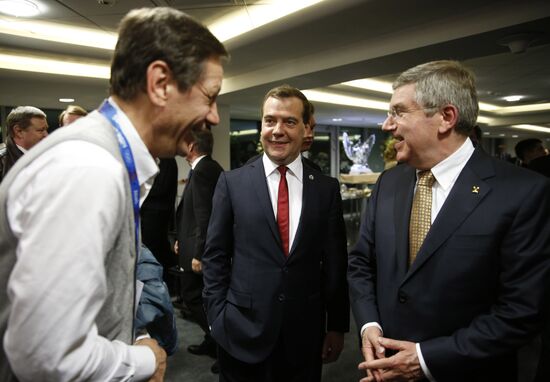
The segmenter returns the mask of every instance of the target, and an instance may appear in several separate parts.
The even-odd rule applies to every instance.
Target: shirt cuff
[[[416,342],[416,349],[418,358],[423,372],[427,379],[431,382],[436,382],[435,378],[432,376],[424,360],[421,350],[420,344]]]
[[[133,346],[129,346],[129,350],[130,356],[133,361],[135,368],[134,379],[137,381],[145,381],[149,379],[155,373],[156,367],[156,360],[154,352],[148,346],[138,345]]]
[[[361,333],[360,331],[361,337],[362,337],[365,330],[369,327],[375,326],[375,327],[379,328],[382,334],[383,334],[383,331],[381,325],[376,322],[369,322],[365,324],[364,324],[361,329]]]

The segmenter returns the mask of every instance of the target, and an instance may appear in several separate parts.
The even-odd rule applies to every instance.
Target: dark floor
[[[203,338],[202,333],[198,325],[178,317],[177,321],[177,325],[179,337],[179,349],[173,356],[169,357],[165,381],[168,382],[180,382],[184,381],[195,382],[218,382],[218,377],[210,372],[210,368],[214,360],[206,356],[196,356],[189,353],[186,349],[190,344],[197,344],[201,342]],[[361,375],[357,369],[357,366],[361,360],[361,356],[358,345],[354,323],[352,318],[352,331],[346,334],[345,341],[345,347],[338,361],[324,366],[323,371],[323,382],[338,382],[359,381]]]
[[[165,378],[165,382],[218,382],[218,376],[209,372],[214,360],[206,356],[196,356],[189,353],[186,349],[190,344],[197,344],[202,341],[203,335],[198,325],[178,317],[177,324],[179,339],[179,349],[173,356],[169,357],[167,370]],[[361,375],[357,367],[362,358],[358,346],[354,321],[351,318],[351,331],[345,336],[345,347],[338,361],[324,366],[322,382],[343,382],[360,381]],[[520,351],[519,362],[520,373],[519,382],[532,382],[536,368],[538,348],[540,344],[537,340]]]

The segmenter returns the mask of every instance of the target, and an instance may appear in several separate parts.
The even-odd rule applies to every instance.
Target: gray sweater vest
[[[7,359],[3,345],[4,336],[10,311],[10,303],[7,293],[7,282],[16,261],[16,250],[18,243],[9,226],[7,216],[7,191],[19,172],[40,156],[44,152],[59,143],[71,140],[81,140],[90,142],[104,148],[123,164],[113,127],[103,116],[96,111],[77,121],[71,126],[59,130],[41,142],[16,162],[0,185],[0,349],[0,382],[15,380]],[[95,321],[100,335],[110,340],[120,340],[130,345],[133,339],[136,252],[135,248],[133,206],[129,181],[126,178],[126,217],[123,224],[119,227],[113,247],[106,253],[97,253],[97,256],[103,256],[107,282],[107,297]],[[64,184],[53,184],[50,186],[62,188]],[[50,224],[56,224],[55,217]],[[78,256],[71,255],[78,262]]]

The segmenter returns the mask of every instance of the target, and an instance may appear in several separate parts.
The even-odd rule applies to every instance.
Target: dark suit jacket
[[[20,157],[23,156],[23,152],[19,149],[11,137],[7,135],[5,150],[0,157],[0,182],[6,174]]]
[[[515,350],[530,339],[540,327],[543,300],[548,298],[547,290],[550,277],[550,183],[542,177],[491,157],[477,148],[460,175],[432,226],[411,268],[407,269],[408,245],[408,225],[415,182],[415,170],[407,165],[400,165],[382,174],[371,196],[357,246],[350,254],[348,277],[352,307],[358,327],[373,321],[380,323],[386,337],[420,343],[422,354],[429,370],[437,381],[513,381],[517,379]]]
[[[163,267],[165,275],[168,269],[177,264],[177,258],[172,250],[172,246],[169,241],[169,231],[174,227],[175,202],[177,191],[177,175],[178,171],[177,164],[174,158],[159,159],[159,172],[155,178],[153,185],[143,204],[140,209],[141,223],[142,242],[153,254]]]
[[[212,336],[216,342],[234,357],[246,363],[257,363],[267,358],[280,338],[291,358],[298,360],[320,351],[324,330],[346,332],[349,326],[349,305],[345,275],[347,264],[346,239],[338,181],[323,175],[307,166],[303,166],[303,203],[300,221],[289,256],[285,258],[270,198],[262,160],[259,159],[240,168],[221,175],[216,188],[203,263],[203,271],[205,287],[203,294]]]
[[[194,170],[190,180],[185,189],[177,210],[177,236],[179,243],[179,265],[186,271],[191,271],[191,263],[193,258],[200,260],[202,259],[205,245],[207,228],[212,208],[212,199],[218,178],[223,169],[218,163],[208,155],[200,160]]]

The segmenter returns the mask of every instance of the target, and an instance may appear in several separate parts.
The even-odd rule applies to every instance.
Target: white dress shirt
[[[12,368],[21,381],[51,380],[60,381],[86,380],[105,381],[147,380],[155,371],[155,358],[151,349],[144,346],[131,346],[119,341],[110,341],[98,335],[95,319],[108,294],[104,266],[104,258],[108,250],[113,247],[116,231],[126,217],[124,205],[127,197],[124,185],[128,177],[126,167],[103,148],[88,142],[74,140],[61,143],[50,149],[21,171],[8,190],[7,211],[10,227],[19,241],[16,251],[17,260],[7,285],[9,298],[12,304],[4,340],[4,347]],[[140,203],[144,200],[159,169],[129,119],[111,100],[117,111],[117,119],[133,153],[141,194]]]
[[[301,154],[296,159],[285,167],[289,168],[287,169],[286,176],[289,194],[289,253],[291,251],[300,219],[302,207],[303,180],[303,167]],[[280,178],[280,172],[276,169],[280,166],[271,161],[264,152],[262,159],[273,209],[275,218],[277,217],[277,212],[278,190]]]
[[[432,201],[431,222],[434,222],[456,181],[461,172],[472,155],[474,151],[474,147],[469,137],[456,151],[442,161],[435,165],[431,170],[432,174],[434,175],[435,181],[432,187]],[[421,367],[426,377],[432,382],[436,382],[429,370],[424,360],[421,350],[421,346],[417,342],[416,349]],[[376,326],[382,331],[380,324],[376,322],[368,322],[361,329],[361,335],[369,326]]]

